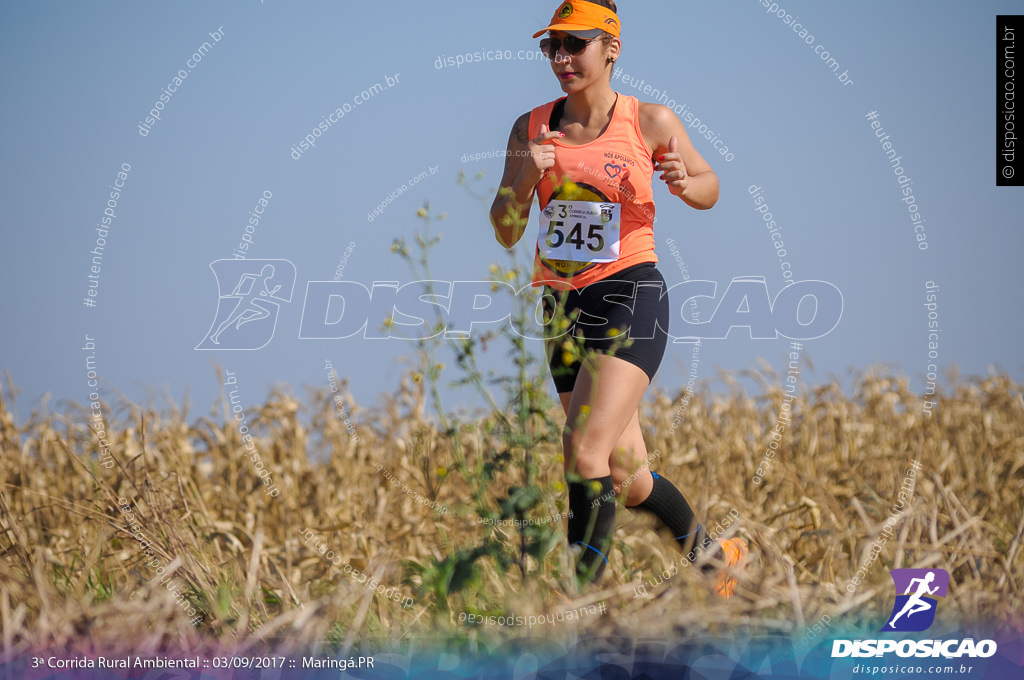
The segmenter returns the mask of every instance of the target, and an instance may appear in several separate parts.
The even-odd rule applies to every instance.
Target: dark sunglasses
[[[583,52],[591,42],[598,40],[600,36],[589,39],[585,39],[570,35],[563,38],[559,37],[554,37],[541,39],[539,45],[540,49],[548,58],[552,60],[556,59],[559,51],[564,47],[567,54],[572,55],[577,55]]]

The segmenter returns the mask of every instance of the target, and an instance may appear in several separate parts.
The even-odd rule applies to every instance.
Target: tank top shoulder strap
[[[632,96],[625,96],[620,94],[620,100],[624,100],[626,104],[625,111],[628,115],[623,117],[628,122],[640,148],[646,151],[646,159],[651,159],[653,155],[653,149],[650,148],[645,139],[641,129],[639,116],[640,100]]]
[[[549,130],[553,129],[552,123],[556,124],[561,118],[562,111],[564,111],[564,103],[567,97],[563,97],[539,106],[531,110],[529,122],[529,139],[535,138],[540,132],[540,124],[548,125]]]
[[[558,100],[553,104],[549,118],[548,131],[557,130],[564,113],[566,98],[564,97]]]

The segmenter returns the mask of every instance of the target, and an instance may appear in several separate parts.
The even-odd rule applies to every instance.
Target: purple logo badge
[[[933,624],[938,602],[937,598],[945,598],[950,575],[943,569],[908,569],[890,570],[893,579],[897,595],[890,618],[881,631],[886,632],[915,632],[924,631]]]

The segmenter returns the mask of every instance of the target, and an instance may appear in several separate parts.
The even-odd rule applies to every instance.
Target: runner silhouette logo
[[[290,261],[282,259],[264,260],[221,259],[210,264],[217,282],[219,296],[216,315],[210,329],[203,340],[195,349],[225,350],[257,350],[267,345],[273,337],[281,304],[291,302],[296,278],[296,269]]]
[[[922,632],[932,625],[937,610],[938,598],[944,598],[947,594],[949,575],[944,569],[908,569],[892,569],[891,574],[897,594],[890,618],[881,631],[886,632]]]

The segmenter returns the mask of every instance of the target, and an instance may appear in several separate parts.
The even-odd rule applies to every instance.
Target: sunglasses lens
[[[578,37],[570,35],[564,38],[563,42],[567,53],[574,55],[578,54],[584,50],[587,45],[587,41]]]
[[[558,52],[564,47],[567,54],[572,55],[577,55],[583,52],[591,41],[574,36],[569,35],[564,38],[557,37],[540,39],[539,48],[549,59],[553,60],[557,59]]]

